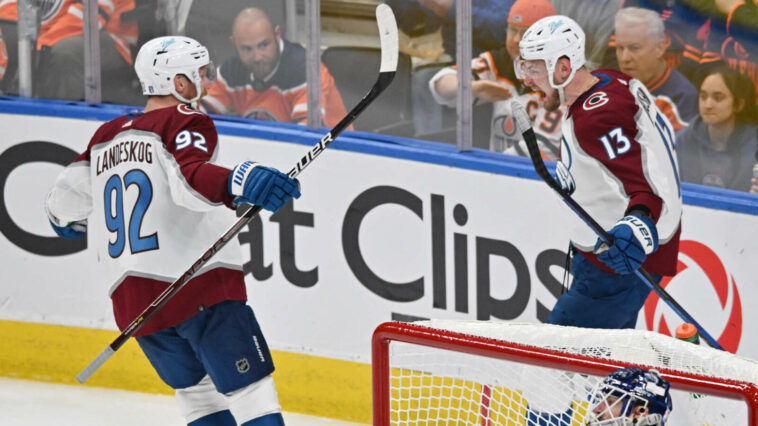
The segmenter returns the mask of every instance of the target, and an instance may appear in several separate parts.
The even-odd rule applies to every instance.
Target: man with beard
[[[230,39],[238,54],[230,58],[219,68],[219,78],[209,90],[209,95],[202,100],[203,107],[209,112],[264,120],[305,124],[307,115],[306,56],[305,48],[282,38],[280,26],[274,26],[265,12],[256,8],[249,8],[241,11],[234,20]],[[346,114],[344,104],[331,75],[321,63],[322,120],[327,127],[334,127]]]
[[[589,226],[578,221],[571,233],[573,283],[569,291],[561,296],[547,319],[548,323],[594,328],[635,328],[639,311],[651,290],[634,273],[641,265],[659,281],[663,275],[675,275],[679,241],[682,206],[678,169],[674,152],[673,129],[667,118],[656,106],[653,97],[641,82],[615,70],[588,71],[585,67],[584,32],[571,18],[559,15],[540,19],[528,29],[519,44],[521,59],[519,65],[526,84],[545,92],[544,109],[553,110],[565,103],[570,106],[562,124],[563,135],[560,158],[556,168],[559,182],[572,196],[614,239],[609,248],[599,240]]]

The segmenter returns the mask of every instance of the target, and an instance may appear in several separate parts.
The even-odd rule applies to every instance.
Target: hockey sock
[[[224,410],[210,414],[188,423],[188,426],[236,426],[237,424],[232,414],[229,410]]]
[[[241,426],[284,426],[285,424],[281,413],[273,413],[264,416],[253,419],[242,424]]]

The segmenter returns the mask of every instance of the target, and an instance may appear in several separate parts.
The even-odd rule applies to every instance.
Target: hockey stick
[[[512,110],[518,125],[521,130],[536,172],[550,187],[560,195],[562,199],[598,236],[607,246],[611,246],[614,238],[606,232],[555,180],[547,169],[541,156],[534,131],[533,131],[529,117],[523,106],[517,102],[512,102]],[[717,349],[724,350],[718,342],[682,307],[659,284],[644,268],[640,267],[634,272],[648,287],[655,291],[662,300],[683,320],[694,325],[700,334],[710,346]]]
[[[379,30],[381,49],[381,64],[378,78],[370,90],[350,112],[314,146],[310,149],[288,173],[293,179],[318,156],[346,127],[350,125],[367,106],[378,97],[383,90],[388,87],[395,75],[398,57],[398,33],[394,15],[390,7],[385,4],[380,4],[376,9],[376,16]],[[170,285],[107,347],[84,369],[76,376],[78,383],[84,383],[96,371],[131,337],[177,293],[182,289],[198,270],[213,256],[219,251],[261,211],[262,207],[255,205],[250,208],[199,258],[175,281]]]

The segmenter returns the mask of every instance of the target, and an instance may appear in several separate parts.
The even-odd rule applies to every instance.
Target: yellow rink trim
[[[392,368],[390,379],[390,412],[391,424],[435,425],[444,424],[471,425],[490,424],[508,426],[523,426],[527,424],[529,402],[520,391],[515,391],[500,386],[487,389],[481,384],[477,382],[430,374],[418,371]],[[573,401],[566,411],[568,417],[554,418],[548,424],[569,424],[573,426],[583,426],[588,404],[586,401]],[[482,406],[487,406],[486,418],[490,422],[485,422]]]
[[[315,356],[279,351],[271,351],[277,368],[274,375],[281,405],[285,411],[294,412],[363,423],[371,423],[371,365]],[[0,320],[0,376],[15,378],[67,384],[77,384],[75,376],[118,336],[118,332],[85,328]],[[173,395],[173,391],[161,381],[145,357],[134,339],[130,339],[87,381],[86,386],[113,388],[134,391]]]

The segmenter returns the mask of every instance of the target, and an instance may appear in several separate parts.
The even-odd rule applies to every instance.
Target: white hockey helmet
[[[569,17],[561,15],[544,17],[529,27],[519,43],[520,55],[522,60],[544,60],[547,70],[550,84],[553,88],[560,89],[566,86],[573,78],[577,70],[585,64],[585,34],[579,25]],[[555,67],[559,59],[564,56],[569,59],[571,67],[571,73],[565,82],[556,85],[553,78]]]
[[[215,73],[207,48],[192,38],[181,36],[165,36],[153,39],[145,43],[140,49],[136,58],[134,67],[140,81],[144,95],[172,95],[184,103],[191,103],[197,101],[202,95],[202,79],[199,69],[207,65],[207,77],[212,80]],[[184,75],[196,86],[196,96],[192,99],[186,99],[177,92],[174,85],[174,79],[175,75]]]

